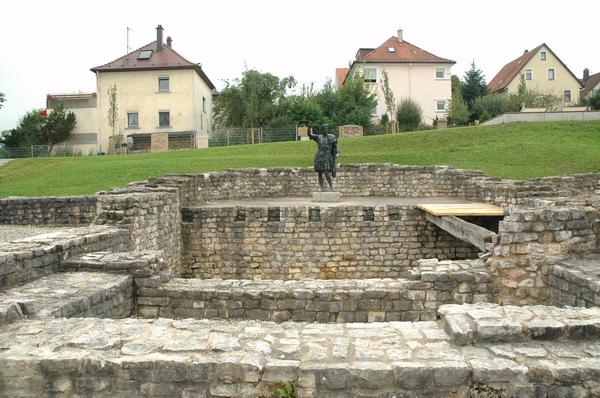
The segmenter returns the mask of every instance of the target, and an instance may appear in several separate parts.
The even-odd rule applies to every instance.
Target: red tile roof
[[[349,68],[336,68],[336,87],[340,87],[342,86],[347,74],[348,74]]]
[[[516,59],[505,65],[495,76],[488,85],[488,90],[492,93],[504,90],[508,85],[529,61],[545,44],[542,44],[530,51],[526,52]]]
[[[197,71],[202,78],[211,89],[216,89],[213,84],[203,71],[200,65],[192,63],[184,58],[171,48],[164,44],[162,51],[156,51],[156,40],[126,55],[106,64],[92,68],[92,72],[128,71],[151,70],[182,69],[193,69]],[[152,50],[153,52],[150,58],[141,60],[137,59],[139,54],[142,50]]]
[[[530,51],[525,52],[524,54],[504,66],[488,84],[488,89],[490,93],[492,93],[504,90],[508,85],[519,73],[531,58],[535,56],[542,47],[545,47],[549,52],[553,54],[556,58],[578,83],[581,85],[580,81],[551,49],[544,43],[543,43]]]
[[[369,49],[360,49],[357,53],[357,58],[355,62],[380,63],[449,63],[453,64],[457,62],[452,60],[439,57],[424,50],[406,41],[400,41],[397,36],[392,36],[382,44],[376,48],[368,52],[364,51]],[[395,52],[390,52],[388,48],[394,48]]]
[[[596,74],[590,76],[584,87],[581,91],[580,96],[582,99],[590,92],[591,92],[593,88],[600,84],[600,73],[596,73]]]

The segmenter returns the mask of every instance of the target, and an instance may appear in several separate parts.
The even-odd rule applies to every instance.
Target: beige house
[[[446,119],[448,104],[451,97],[451,68],[455,61],[439,57],[420,48],[404,40],[402,30],[398,30],[398,34],[389,38],[377,48],[359,48],[346,76],[352,76],[359,74],[371,87],[376,96],[377,106],[371,111],[374,122],[379,122],[383,114],[388,112],[383,91],[383,76],[385,71],[388,76],[390,88],[394,95],[396,102],[400,102],[403,98],[409,98],[417,102],[421,106],[425,123],[432,124],[435,119]],[[395,120],[395,115],[387,115],[391,120]],[[336,81],[341,79],[336,76]]]
[[[517,93],[521,75],[525,76],[525,82],[528,89],[543,94],[553,94],[560,97],[563,101],[563,107],[579,103],[580,97],[581,82],[549,47],[544,43],[530,51],[526,50],[521,56],[505,65],[489,83],[488,88],[491,93],[504,92]]]
[[[48,108],[52,109],[60,101],[68,109],[76,113],[77,126],[71,139],[74,145],[85,138],[90,144],[94,135],[97,152],[111,152],[111,146],[118,147],[119,143],[128,143],[129,150],[172,149],[208,146],[208,137],[212,129],[212,99],[216,89],[199,64],[188,61],[175,51],[170,37],[163,44],[163,27],[158,25],[156,40],[111,62],[91,69],[96,75],[97,93],[76,96],[62,95],[48,95]],[[113,144],[113,130],[109,123],[108,115],[110,106],[108,89],[116,86],[118,113],[114,134],[115,139]]]

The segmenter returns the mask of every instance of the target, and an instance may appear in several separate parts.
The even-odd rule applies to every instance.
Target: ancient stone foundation
[[[87,197],[55,198],[13,198],[0,200],[0,224],[64,226],[54,232],[0,243],[0,396],[81,396],[274,397],[286,381],[300,397],[599,397],[600,391],[600,174],[589,174],[505,182],[475,170],[389,165],[342,165],[336,183],[342,195],[340,203],[312,203],[309,198],[317,183],[312,169],[257,169],[158,177]],[[473,201],[500,206],[507,214],[502,220],[462,217],[461,226],[472,222],[491,231],[478,249],[429,221],[418,204],[468,204]]]

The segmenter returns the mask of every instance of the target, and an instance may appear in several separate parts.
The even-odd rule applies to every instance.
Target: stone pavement
[[[244,321],[230,322],[201,320],[143,319],[72,319],[21,321],[0,327],[0,361],[3,366],[0,375],[0,393],[5,396],[66,396],[70,395],[115,396],[251,397],[269,396],[282,381],[292,381],[301,397],[376,396],[380,397],[473,396],[586,396],[600,393],[600,342],[596,339],[527,342],[454,346],[448,335],[434,322],[407,322],[334,324],[280,323]]]
[[[80,272],[82,273],[72,273],[54,274],[0,293],[0,322],[13,320],[22,317],[44,318],[79,317],[96,317],[101,318],[108,317],[123,318],[129,316],[133,308],[133,293],[132,278],[128,276]],[[15,312],[20,315],[15,318]]]

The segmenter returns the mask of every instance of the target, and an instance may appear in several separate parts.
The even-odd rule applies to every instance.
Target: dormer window
[[[388,53],[396,53],[396,51],[395,47],[388,47]]]
[[[137,59],[139,60],[143,60],[150,59],[152,55],[153,51],[154,50],[143,50],[139,52]]]

